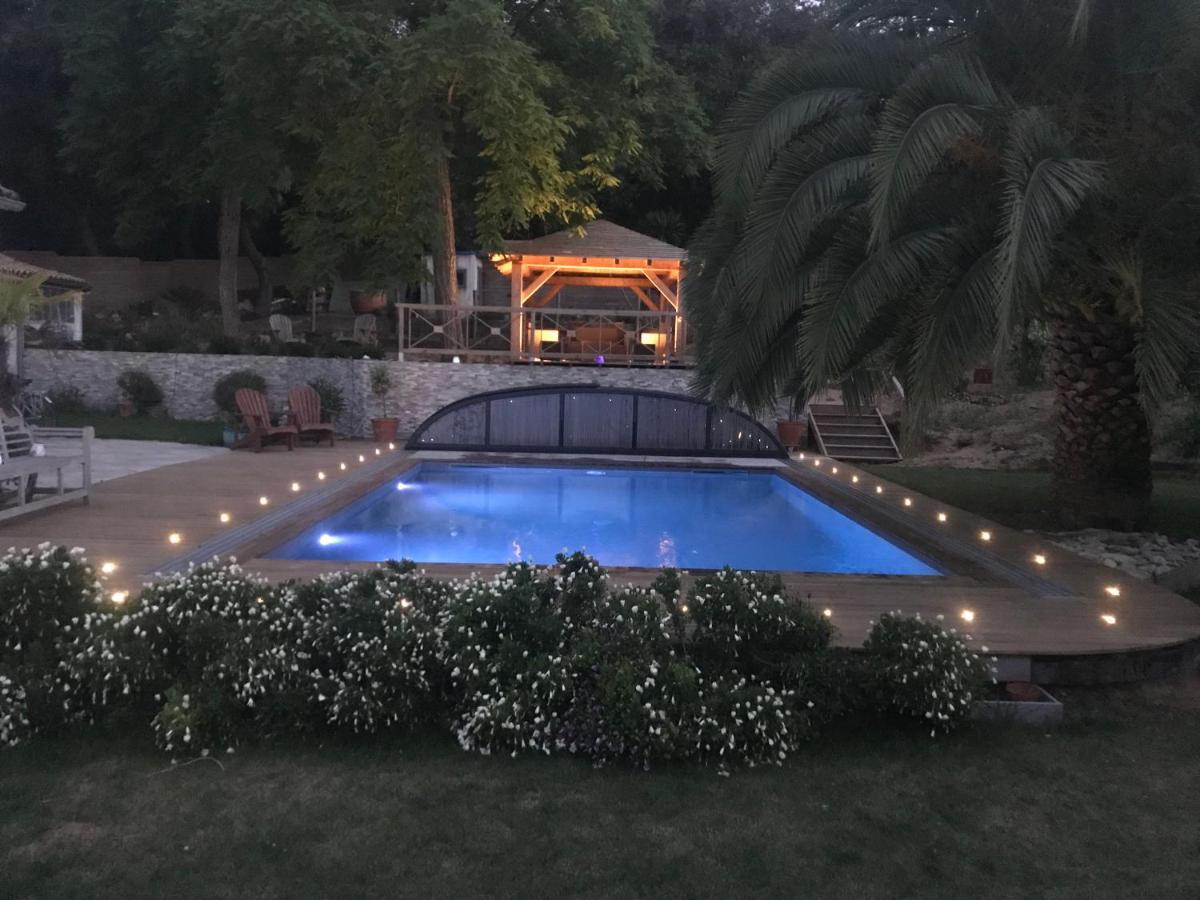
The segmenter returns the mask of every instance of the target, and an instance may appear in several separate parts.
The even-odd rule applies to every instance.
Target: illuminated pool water
[[[373,561],[408,558],[422,563],[503,563],[520,560],[547,563],[560,551],[583,549],[605,566],[705,568],[733,567],[759,570],[937,576],[937,570],[778,476],[766,471],[629,468],[588,469],[560,467],[490,466],[423,463],[299,535],[267,556],[283,559]]]

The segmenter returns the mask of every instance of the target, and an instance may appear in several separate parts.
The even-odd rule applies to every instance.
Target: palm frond
[[[934,59],[917,69],[887,102],[880,118],[874,145],[871,200],[872,220],[871,246],[877,247],[890,241],[907,206],[928,177],[945,159],[947,152],[966,139],[977,137],[983,129],[983,117],[999,103],[998,95],[977,60],[960,53],[952,53]]]
[[[1036,296],[1051,269],[1056,241],[1065,226],[1079,210],[1085,201],[1099,191],[1103,181],[1102,167],[1098,163],[1070,156],[1063,136],[1037,109],[1024,109],[1014,114],[1003,156],[1004,180],[1004,199],[997,260],[997,341],[1004,345],[1011,341],[1013,324],[1022,320],[1029,299]]]
[[[718,134],[714,164],[717,201],[739,210],[748,206],[779,152],[800,133],[834,114],[863,113],[899,84],[912,64],[912,52],[897,46],[874,47],[871,52],[862,52],[859,40],[839,40],[829,48],[812,53],[796,53],[783,58],[763,72],[731,107]]]

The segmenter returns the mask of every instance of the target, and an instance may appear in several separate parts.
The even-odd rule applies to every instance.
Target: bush
[[[67,385],[65,386],[57,386],[48,392],[48,398],[55,413],[74,414],[84,413],[89,410],[81,390],[75,386]]]
[[[252,370],[243,369],[232,372],[222,377],[215,383],[212,396],[215,404],[221,412],[233,417],[237,415],[235,396],[238,389],[245,388],[266,392],[267,386],[265,379],[259,374]]]
[[[325,379],[316,379],[308,384],[317,393],[320,399],[322,412],[328,421],[334,421],[344,411],[345,405],[344,395],[340,388],[332,382]]]
[[[301,641],[307,694],[325,724],[359,733],[395,726],[409,726],[431,717],[440,706],[443,681],[438,616],[450,592],[446,584],[414,574],[409,567],[390,566],[365,573],[344,573],[321,578],[295,589],[292,611],[304,625]]]
[[[219,355],[240,355],[243,349],[241,341],[235,337],[219,333],[209,338],[208,345],[208,353]]]
[[[0,559],[0,745],[111,709],[134,714],[149,723],[158,745],[169,752],[212,753],[254,736],[323,729],[361,733],[431,722],[450,724],[462,748],[486,754],[566,751],[602,764],[653,765],[687,760],[720,769],[782,763],[832,717],[861,709],[860,694],[877,707],[946,732],[965,716],[987,667],[958,636],[935,623],[888,613],[873,628],[855,664],[830,650],[831,627],[824,618],[785,593],[777,577],[726,570],[700,578],[684,598],[679,573],[667,570],[650,586],[612,589],[602,568],[585,554],[560,555],[553,567],[514,563],[495,578],[443,583],[402,562],[276,588],[229,563],[212,562],[148,585],[134,601],[102,603],[98,584],[78,553],[44,547]]]
[[[117,382],[118,387],[124,397],[130,401],[139,415],[143,415],[163,403],[163,393],[151,375],[143,370],[132,369],[123,371],[118,377]]]
[[[940,623],[923,620],[920,616],[906,617],[897,612],[884,614],[872,627],[865,644],[870,688],[880,708],[926,723],[934,736],[939,731],[948,732],[970,715],[973,700],[987,678],[994,676],[990,665],[968,647],[966,641],[952,629],[948,631]]]
[[[44,544],[34,550],[11,550],[0,558],[0,673],[8,682],[5,688],[6,699],[0,702],[0,720],[8,716],[11,730],[15,706],[21,708],[20,718],[32,733],[56,729],[72,719],[81,706],[75,683],[63,672],[64,661],[71,655],[70,645],[85,627],[84,620],[100,606],[102,589],[79,551]],[[20,734],[10,732],[10,741]]]

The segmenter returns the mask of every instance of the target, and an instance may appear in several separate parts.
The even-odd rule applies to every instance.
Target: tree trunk
[[[240,329],[240,317],[238,307],[238,256],[241,210],[241,197],[238,187],[227,186],[221,194],[218,239],[219,259],[218,282],[218,295],[222,316],[223,331],[226,336],[237,336]]]
[[[448,157],[444,154],[438,154],[435,163],[435,182],[438,220],[441,226],[433,249],[433,281],[435,304],[457,305],[458,301],[455,221],[453,209],[451,183]]]
[[[103,255],[93,228],[85,211],[76,209],[76,217],[79,228],[79,235],[85,254],[89,256],[99,256]]]
[[[1149,518],[1152,487],[1149,426],[1140,402],[1138,380],[1134,360],[1135,338],[1130,329],[1109,315],[1098,315],[1094,322],[1075,312],[1055,325],[1052,350],[1056,395],[1057,431],[1053,461],[1052,502],[1063,523],[1070,527],[1115,527],[1134,530],[1143,527]]]
[[[249,228],[243,219],[240,226],[240,237],[241,245],[256,273],[258,284],[258,295],[255,307],[256,313],[261,316],[266,316],[270,315],[273,297],[273,286],[269,270],[269,265],[266,259],[256,246]]]

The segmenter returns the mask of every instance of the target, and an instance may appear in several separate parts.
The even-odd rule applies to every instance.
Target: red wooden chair
[[[235,394],[235,403],[248,431],[250,443],[255,452],[260,452],[266,443],[286,443],[289,451],[293,450],[298,432],[294,425],[273,425],[265,396],[257,390],[246,388],[239,388]]]
[[[320,396],[312,386],[293,387],[289,392],[288,397],[290,413],[290,423],[296,427],[300,438],[311,437],[318,443],[326,437],[330,446],[334,446],[334,424],[323,421]]]

